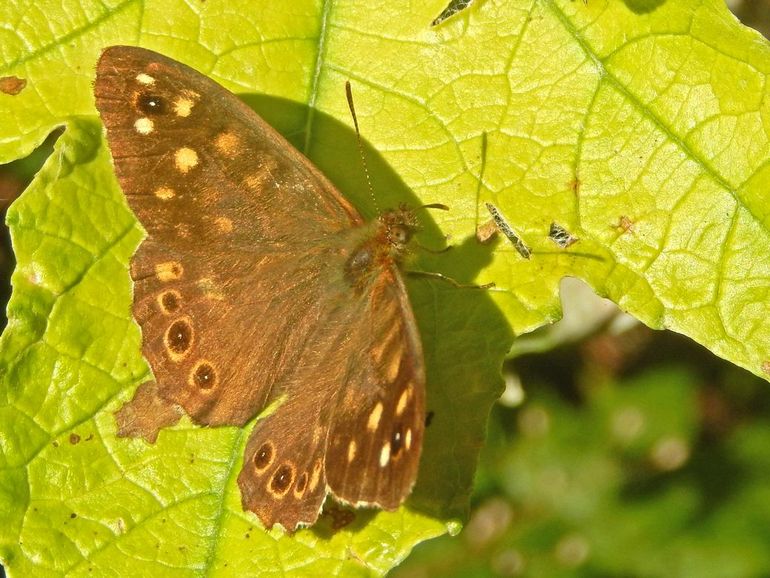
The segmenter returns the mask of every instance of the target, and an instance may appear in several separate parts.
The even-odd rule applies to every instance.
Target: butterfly
[[[154,374],[116,414],[119,436],[142,437],[153,443],[161,429],[177,422],[184,413],[201,426],[244,426],[269,407],[272,411],[257,420],[247,442],[238,479],[244,509],[255,513],[267,529],[278,523],[289,531],[316,521],[327,494],[346,504],[395,510],[410,493],[417,475],[425,424],[425,370],[420,338],[399,268],[417,224],[413,211],[404,207],[386,212],[368,223],[317,168],[235,95],[196,70],[153,51],[126,45],[104,49],[98,63],[94,90],[120,186],[147,235],[132,258],[130,270],[134,284],[133,315],[142,330],[142,351]]]

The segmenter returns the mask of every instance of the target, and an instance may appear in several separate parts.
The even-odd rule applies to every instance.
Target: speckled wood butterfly
[[[315,522],[328,492],[344,503],[396,509],[411,492],[417,473],[425,421],[424,361],[418,332],[398,267],[417,222],[409,209],[390,210],[369,223],[307,159],[233,94],[192,68],[151,51],[134,47],[117,46],[106,49],[99,60],[95,85],[96,104],[105,125],[118,179],[130,206],[148,234],[130,263],[134,287],[133,315],[142,329],[142,350],[154,374],[116,414],[119,436],[140,436],[154,443],[160,429],[176,423],[184,411],[197,424],[243,426],[275,401],[275,410],[257,421],[247,443],[239,483],[244,508],[255,512],[267,528],[277,523],[290,531]]]

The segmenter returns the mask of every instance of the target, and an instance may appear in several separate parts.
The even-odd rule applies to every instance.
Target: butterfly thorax
[[[372,234],[365,237],[351,254],[346,263],[345,274],[348,281],[357,291],[363,291],[372,277],[395,264],[401,263],[408,252],[408,244],[417,228],[417,222],[412,210],[403,205],[398,209],[385,211],[371,226]]]

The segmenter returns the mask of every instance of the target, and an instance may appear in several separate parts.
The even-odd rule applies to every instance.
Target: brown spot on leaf
[[[79,443],[81,439],[81,436],[75,433],[71,433],[69,437],[69,442],[73,445],[75,445]]]
[[[633,228],[634,224],[630,218],[625,215],[621,215],[618,222],[614,227],[623,231],[621,232],[633,232]]]
[[[494,221],[490,219],[484,223],[478,226],[476,230],[476,238],[479,243],[485,243],[489,241],[497,232],[497,227]]]
[[[0,77],[0,92],[13,96],[18,94],[27,86],[27,80],[14,76],[8,76],[4,77]]]

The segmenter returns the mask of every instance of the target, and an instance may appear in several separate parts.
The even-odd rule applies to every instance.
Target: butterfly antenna
[[[418,207],[417,208],[418,210],[423,209],[434,209],[448,211],[449,209],[450,208],[446,205],[442,203],[431,203],[429,204],[425,204]]]
[[[350,81],[346,81],[346,94],[349,108],[354,124],[357,140],[360,156],[369,191],[375,207],[379,211],[376,198],[374,194],[373,188],[366,160],[366,157],[361,137],[356,113],[353,100],[351,84]]]

